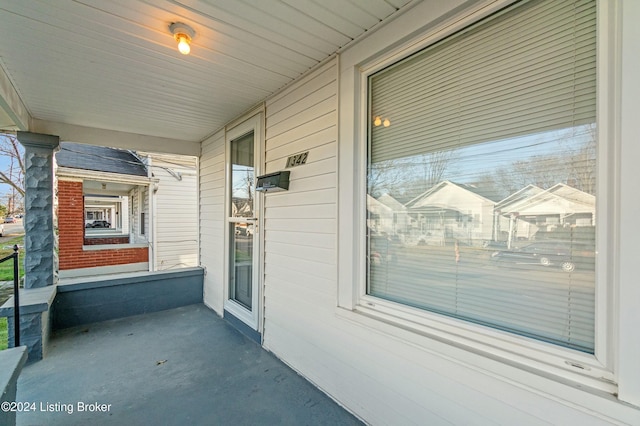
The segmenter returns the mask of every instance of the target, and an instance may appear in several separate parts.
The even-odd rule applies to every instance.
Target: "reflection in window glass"
[[[231,223],[230,245],[232,250],[230,273],[230,299],[234,300],[251,311],[252,305],[253,248],[253,224],[247,223]]]
[[[229,224],[230,228],[230,236],[229,297],[249,310],[252,310],[253,258],[254,222],[234,222]],[[241,137],[233,140],[230,145],[231,155],[231,216],[235,218],[254,218],[254,133],[251,132]]]
[[[253,217],[254,183],[254,135],[252,131],[251,133],[232,141],[230,146],[231,150],[231,184],[232,202],[231,206],[232,210],[231,215],[234,217]]]
[[[570,3],[533,1],[512,8],[369,77],[370,123],[367,180],[368,294],[412,306],[592,353],[594,349],[596,185],[595,67],[595,2]]]

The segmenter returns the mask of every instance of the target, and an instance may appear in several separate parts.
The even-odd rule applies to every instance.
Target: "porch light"
[[[391,124],[389,119],[387,117],[383,122],[383,126],[385,127],[389,127],[390,125]]]
[[[380,116],[376,116],[373,123],[376,127],[381,125],[382,124],[382,120]]]
[[[178,49],[182,54],[186,55],[190,53],[190,44],[192,39],[195,35],[195,31],[190,27],[183,23],[178,22],[170,24],[169,28],[175,39],[178,43]]]

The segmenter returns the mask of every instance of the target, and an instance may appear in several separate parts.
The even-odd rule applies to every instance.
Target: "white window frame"
[[[230,243],[229,224],[234,222],[229,219],[231,208],[231,154],[230,145],[232,141],[252,132],[254,133],[255,178],[263,172],[264,164],[264,146],[265,142],[264,131],[264,114],[261,108],[258,112],[254,111],[245,116],[234,124],[227,126],[225,133],[225,214],[224,220],[225,226],[224,238],[225,242],[224,275],[224,291],[223,308],[254,330],[262,334],[263,322],[263,284],[264,257],[262,248],[263,238],[263,194],[255,190],[254,207],[254,214],[258,220],[255,225],[258,232],[254,234],[253,260],[254,264],[253,278],[252,307],[251,311],[230,298],[229,279],[229,272],[230,258],[229,247]]]
[[[366,191],[368,104],[368,76],[478,21],[496,11],[516,2],[512,0],[494,2],[485,2],[445,14],[447,18],[427,27],[416,37],[408,29],[404,42],[390,47],[367,45],[344,53],[341,58],[340,127],[339,210],[339,234],[338,303],[340,316],[391,335],[396,339],[401,335],[404,341],[432,350],[436,341],[441,353],[471,364],[488,368],[482,357],[500,361],[494,368],[494,373],[503,374],[502,363],[553,378],[613,394],[617,394],[616,349],[617,324],[613,314],[616,310],[617,276],[615,269],[619,243],[614,219],[620,215],[619,172],[616,166],[620,148],[620,141],[616,118],[619,97],[616,71],[620,66],[617,18],[617,5],[606,1],[597,1],[597,121],[598,125],[597,190],[597,246],[598,260],[596,272],[595,344],[594,355],[479,325],[367,295],[366,252]],[[384,39],[384,31],[379,31],[373,38]],[[344,140],[354,140],[353,145],[344,144]]]

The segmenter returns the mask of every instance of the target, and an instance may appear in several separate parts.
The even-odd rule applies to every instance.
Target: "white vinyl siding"
[[[221,316],[223,312],[224,284],[224,266],[225,250],[224,241],[225,219],[225,138],[224,131],[220,131],[202,143],[202,150],[199,163],[199,167],[200,249],[200,264],[206,271],[204,278],[204,303],[216,311]]]
[[[264,209],[264,282],[265,310],[264,343],[276,352],[287,352],[303,340],[310,340],[309,345],[319,344],[314,337],[299,329],[295,339],[283,340],[278,337],[292,332],[290,323],[301,323],[330,314],[336,297],[335,277],[336,273],[336,174],[337,130],[336,126],[337,86],[336,60],[332,60],[308,77],[266,103],[266,173],[284,170],[288,156],[309,151],[306,164],[291,168],[289,191],[265,194]]]
[[[156,270],[162,270],[198,266],[198,199],[197,162],[195,157],[186,157],[151,154],[152,171],[154,178],[159,179],[158,189],[155,194],[156,204],[155,212],[156,228]]]

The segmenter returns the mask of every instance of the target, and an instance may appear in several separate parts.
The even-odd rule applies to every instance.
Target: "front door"
[[[227,214],[227,237],[228,245],[227,280],[228,285],[225,310],[254,330],[259,332],[260,312],[260,247],[259,216],[260,206],[259,197],[255,190],[255,179],[259,170],[260,134],[260,117],[259,115],[231,129],[227,134],[228,161]]]

